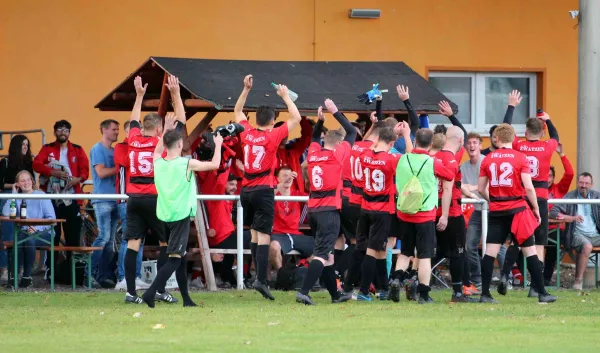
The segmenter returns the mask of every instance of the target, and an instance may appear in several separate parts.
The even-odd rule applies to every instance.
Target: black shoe
[[[549,293],[544,293],[546,294],[540,294],[538,297],[539,304],[540,303],[551,303],[556,301],[558,297],[550,295]]]
[[[414,301],[418,300],[418,286],[417,281],[416,281],[412,279],[408,279],[404,281],[404,285],[406,297],[406,299],[410,301]]]
[[[271,294],[269,289],[266,285],[262,283],[257,279],[258,280],[255,280],[252,286],[257,291],[266,299],[273,300],[275,299],[272,294]]]
[[[452,295],[451,302],[456,303],[474,303],[479,302],[478,300],[465,295],[462,293],[458,293],[454,292]]]
[[[125,303],[130,304],[142,304],[143,302],[142,297],[141,299],[138,295],[134,296],[126,292]]]
[[[395,279],[390,283],[389,299],[393,301],[394,302],[399,302],[400,300],[401,283],[400,283],[399,279]]]
[[[383,290],[379,292],[379,300],[384,301],[390,300],[389,299],[389,291],[383,291]]]
[[[297,292],[296,298],[296,302],[299,303],[306,305],[315,305],[315,303],[314,303],[309,295],[305,295],[299,292]]]
[[[530,298],[535,298],[539,297],[539,295],[537,291],[531,286],[530,287],[530,288],[528,296]]]
[[[482,303],[486,303],[495,304],[500,303],[492,297],[490,296],[485,295],[481,295],[479,302]]]
[[[20,282],[19,284],[19,288],[28,288],[32,286],[32,277],[23,277]]]
[[[352,291],[348,292],[345,292],[339,293],[339,297],[336,299],[332,299],[332,303],[336,304],[345,302],[351,300],[353,295]]]
[[[508,286],[508,280],[506,275],[502,274],[500,279],[500,283],[498,284],[497,291],[499,294],[504,296],[507,294]]]
[[[178,299],[172,296],[169,292],[165,291],[165,293],[158,293],[158,291],[155,295],[155,301],[166,302],[164,303],[174,304],[178,302]]]
[[[426,299],[422,297],[419,297],[418,302],[418,304],[429,304],[434,303],[433,299],[432,298],[428,296]]]
[[[117,286],[116,285],[113,281],[109,279],[105,279],[100,282],[98,282],[101,287],[107,289],[113,289]]]

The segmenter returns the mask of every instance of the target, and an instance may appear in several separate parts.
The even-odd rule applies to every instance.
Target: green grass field
[[[471,304],[448,304],[450,291],[437,291],[432,294],[437,303],[425,306],[405,301],[399,303],[385,302],[359,303],[354,301],[339,305],[330,304],[326,292],[313,294],[319,305],[307,308],[294,302],[294,292],[276,292],[276,302],[268,302],[252,291],[214,293],[194,292],[192,297],[205,305],[201,308],[184,308],[180,305],[157,304],[156,309],[122,304],[123,294],[114,292],[40,293],[0,293],[0,352],[179,352],[187,351],[216,352],[382,352],[386,351],[443,352],[595,352],[600,344],[600,291],[592,291],[583,295],[572,291],[554,291],[560,300],[551,305],[539,305],[536,299],[528,299],[524,291],[511,291],[507,297],[496,296],[502,303],[495,305]],[[152,328],[162,323],[163,328]]]

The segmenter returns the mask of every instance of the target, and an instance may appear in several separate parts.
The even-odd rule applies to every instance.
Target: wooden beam
[[[216,291],[217,289],[216,282],[212,265],[212,261],[208,244],[206,232],[206,224],[204,223],[204,219],[202,211],[202,201],[197,200],[198,205],[195,217],[195,225],[197,229],[197,233],[198,243],[202,260],[202,267],[205,277],[206,282],[206,286],[209,291]],[[198,189],[198,195],[200,192],[198,187]]]
[[[170,93],[166,85],[168,81],[168,77],[169,75],[166,71],[164,74],[160,97],[158,107],[158,115],[159,115],[164,119],[166,115],[167,109],[168,111],[168,106],[170,99]]]
[[[190,108],[214,108],[214,105],[208,102],[198,99],[185,99],[184,102],[184,106]],[[145,108],[158,108],[160,104],[160,99],[148,99],[143,101],[142,106]]]

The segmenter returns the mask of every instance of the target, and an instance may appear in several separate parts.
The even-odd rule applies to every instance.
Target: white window
[[[484,72],[429,72],[429,83],[435,87],[458,106],[458,112],[457,117],[467,130],[476,132],[487,136],[491,126],[502,123],[508,104],[508,94],[515,89],[521,92],[522,100],[519,106],[515,109],[512,122],[516,132],[520,135],[524,134],[526,118],[535,116],[536,110],[536,73],[512,73],[504,72],[500,73]],[[440,124],[448,124],[447,118],[440,115],[430,115],[430,126]]]

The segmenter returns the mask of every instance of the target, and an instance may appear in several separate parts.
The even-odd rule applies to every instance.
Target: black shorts
[[[241,199],[244,215],[244,225],[261,233],[270,235],[272,232],[274,220],[274,189],[258,189],[260,190],[246,191],[241,191]]]
[[[327,260],[330,254],[334,251],[334,247],[339,234],[340,224],[340,216],[339,211],[326,211],[309,213],[309,222],[311,229],[313,229],[315,233],[315,242],[313,254],[317,257]]]
[[[401,235],[401,253],[404,255],[409,257],[414,256],[416,247],[417,254],[417,258],[422,259],[432,258],[434,256],[435,246],[435,222],[431,221],[422,223],[412,223],[399,220]]]
[[[392,220],[397,217],[395,215],[383,212],[367,212],[363,211],[360,215],[359,225],[357,229],[357,249],[363,251],[368,248],[377,251],[383,251],[387,249],[387,244],[388,238],[391,234]]]
[[[544,199],[537,198],[538,204],[541,221],[540,225],[535,229],[534,237],[535,245],[541,245],[545,246],[548,245],[548,235],[549,221],[548,200]]]
[[[491,213],[488,219],[488,229],[486,241],[487,244],[504,244],[510,235],[512,236],[511,230],[514,216],[514,214],[508,215],[495,216]],[[532,236],[518,246],[527,247],[535,245],[534,237]]]
[[[226,238],[220,243],[210,247],[216,249],[237,249],[237,233],[238,232],[234,231]],[[250,249],[251,237],[251,232],[248,230],[243,230],[243,249]]]
[[[167,255],[179,255],[183,257],[186,253],[186,252],[190,230],[190,225],[191,221],[189,217],[184,218],[184,219],[172,222],[164,222],[165,228],[168,232],[169,236],[169,239],[167,247]]]
[[[271,242],[278,242],[281,248],[281,251],[284,255],[288,253],[293,250],[299,251],[301,257],[306,258],[310,257],[313,253],[315,245],[315,240],[313,237],[305,235],[277,234],[272,234],[271,237]]]
[[[358,219],[360,215],[360,207],[361,206],[349,203],[349,198],[342,197],[342,207],[340,215],[341,225],[341,233],[348,239],[355,239],[356,237]]]
[[[437,242],[437,246],[440,251],[442,256],[446,258],[454,258],[462,256],[465,248],[466,238],[466,229],[464,217],[463,215],[455,217],[448,217],[448,223],[446,229],[443,231],[436,231]]]
[[[164,222],[158,219],[156,214],[157,196],[148,195],[150,196],[135,196],[130,197],[127,203],[126,214],[126,219],[127,225],[124,237],[125,240],[132,240],[145,239],[148,230],[150,230],[153,237],[155,237],[160,242],[167,242],[168,238],[168,234],[165,230]]]

